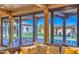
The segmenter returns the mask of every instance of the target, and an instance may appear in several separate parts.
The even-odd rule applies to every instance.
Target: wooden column
[[[48,8],[44,8],[44,44],[47,44],[48,42],[48,34],[49,30],[47,29],[49,29],[48,24],[48,20],[49,12]]]
[[[9,46],[12,47],[13,39],[13,19],[12,15],[9,15]]]

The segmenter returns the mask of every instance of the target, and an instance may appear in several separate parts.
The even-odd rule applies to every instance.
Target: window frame
[[[54,18],[54,12],[59,11],[66,10],[73,9],[77,8],[77,46],[79,46],[79,32],[78,34],[79,30],[79,25],[78,27],[79,21],[79,5],[70,5],[70,6],[58,7],[60,8],[49,9],[49,10],[51,14],[51,33],[52,31],[51,36],[51,40],[55,40],[54,39],[54,34],[53,34],[54,32],[53,27],[54,29],[54,24],[52,18]],[[51,41],[51,44],[59,46],[69,46],[76,47],[71,45],[66,45],[65,41],[66,43],[66,28],[65,30],[66,26],[66,22],[65,21],[67,20],[64,20],[63,23],[64,24],[63,27],[63,43],[65,44],[54,44],[53,41]],[[52,23],[53,23],[53,24],[52,25]]]
[[[21,15],[20,17],[20,40],[21,38],[20,42],[20,46],[29,46],[34,44],[26,45],[22,45],[22,36],[21,35],[22,35],[21,31],[22,25],[21,27],[22,23],[21,21],[26,19],[22,19],[22,16],[30,16],[35,17],[32,15],[34,14],[28,14],[26,15]],[[32,19],[33,21],[33,25],[32,23],[33,27],[33,32],[32,32],[34,37],[34,19],[35,18]],[[33,41],[34,43],[34,38],[33,36]]]
[[[3,44],[3,21],[4,19],[8,19],[8,23],[9,21],[9,17],[2,17],[1,20],[1,46],[6,47],[7,47],[11,44],[8,44],[8,46],[4,45]],[[8,37],[9,43],[10,43],[10,39]],[[8,33],[10,36],[10,31]],[[10,26],[10,23],[9,24]]]

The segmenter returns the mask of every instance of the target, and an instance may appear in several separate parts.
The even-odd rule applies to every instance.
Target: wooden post
[[[49,12],[48,8],[44,8],[44,44],[47,44],[48,42],[48,34],[49,30],[47,29],[49,29],[48,24],[48,20]]]
[[[9,46],[12,47],[13,39],[13,19],[12,15],[9,15]]]

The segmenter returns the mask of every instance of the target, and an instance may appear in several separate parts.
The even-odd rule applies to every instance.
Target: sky
[[[70,16],[72,17],[68,17],[66,20],[66,25],[72,25],[76,24],[77,20],[77,16]],[[57,25],[63,24],[63,19],[62,19],[58,17],[54,17],[54,22],[55,24],[53,25],[59,26]]]
[[[41,24],[44,25],[44,18],[39,18],[37,21],[37,25],[40,26]]]
[[[23,20],[22,23],[25,24],[33,24],[33,20]]]
[[[77,23],[77,16],[73,16],[69,17],[66,21],[66,24],[69,25],[76,25]]]
[[[76,24],[77,20],[77,16],[70,16],[72,17],[68,17],[66,20],[66,24],[68,25],[72,25]],[[54,22],[55,24],[53,25],[59,26],[57,25],[63,24],[63,19],[62,19],[58,17],[54,17]],[[40,24],[44,25],[44,18],[39,18],[37,21],[38,27]],[[28,24],[33,24],[33,20],[23,20],[23,23]],[[50,23],[50,20],[49,21]]]
[[[54,25],[57,26],[58,26],[63,23],[63,20],[62,19],[58,17],[54,17]],[[52,18],[52,20],[53,20],[53,19]]]

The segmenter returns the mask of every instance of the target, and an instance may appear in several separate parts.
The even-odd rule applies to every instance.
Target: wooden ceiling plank
[[[49,7],[47,5],[41,4],[34,4],[38,7],[43,8],[43,9]]]

